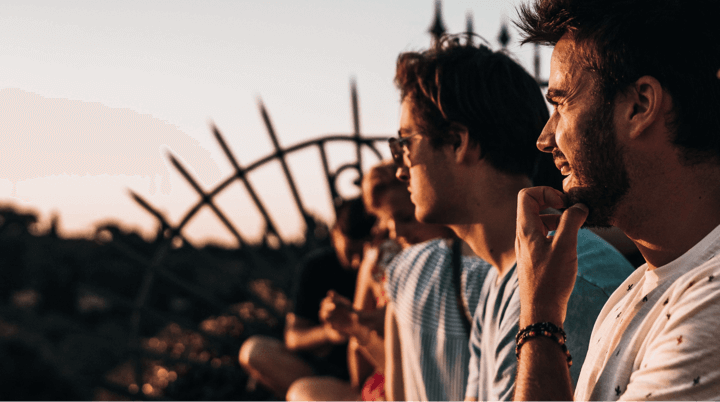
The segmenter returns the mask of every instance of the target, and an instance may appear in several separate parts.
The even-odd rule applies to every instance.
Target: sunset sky
[[[269,112],[282,146],[289,146],[327,133],[352,134],[350,79],[355,78],[359,94],[361,132],[366,135],[394,135],[399,119],[398,94],[392,82],[398,52],[427,48],[434,7],[433,0],[204,1],[3,1],[0,16],[0,53],[3,61],[0,76],[0,203],[38,212],[43,228],[54,212],[59,216],[62,235],[87,236],[98,222],[114,220],[149,237],[157,222],[129,198],[128,189],[135,191],[165,213],[175,224],[198,198],[165,157],[167,150],[178,156],[206,190],[213,187],[234,172],[209,130],[214,122],[243,166],[248,165],[273,151],[257,107],[261,98]],[[522,0],[446,0],[443,4],[443,18],[449,32],[465,31],[466,12],[473,14],[474,30],[497,48],[500,24],[515,17],[515,8]],[[303,227],[277,163],[253,173],[250,177],[286,240],[298,237]],[[330,204],[316,151],[291,156],[290,167],[299,184],[302,199],[311,211],[326,220],[331,220]],[[259,216],[239,184],[224,192],[217,202],[247,239],[256,239],[263,227]],[[233,245],[231,235],[207,209],[192,221],[183,234],[198,244],[216,242]],[[512,40],[509,49],[527,69],[531,69],[532,47],[519,47],[517,31],[509,23]],[[333,147],[330,164],[337,167],[354,159],[352,148]],[[353,195],[352,177],[345,177],[340,190]],[[547,75],[550,49],[543,49],[543,76]]]

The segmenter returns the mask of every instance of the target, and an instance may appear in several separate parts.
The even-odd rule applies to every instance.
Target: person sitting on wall
[[[239,363],[252,377],[267,387],[279,398],[284,398],[292,382],[302,377],[324,375],[335,376],[344,380],[349,380],[347,365],[347,337],[320,321],[318,317],[321,302],[330,290],[349,299],[355,293],[357,270],[360,265],[364,246],[375,220],[365,212],[362,200],[358,198],[343,202],[336,210],[337,220],[331,231],[333,248],[321,249],[308,255],[299,266],[294,295],[294,312],[286,315],[284,342],[267,336],[252,336],[243,343],[239,353]]]

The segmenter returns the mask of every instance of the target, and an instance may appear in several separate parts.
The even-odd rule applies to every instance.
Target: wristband
[[[566,333],[560,328],[549,322],[538,323],[532,324],[520,330],[516,336],[516,358],[519,358],[519,353],[522,346],[525,343],[529,340],[540,336],[547,337],[556,341],[560,346],[562,351],[566,356],[568,367],[572,366],[572,358],[566,346]]]

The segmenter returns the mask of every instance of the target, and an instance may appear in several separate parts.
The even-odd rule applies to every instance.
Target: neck
[[[500,277],[504,276],[514,265],[516,261],[515,248],[517,201],[517,194],[522,189],[532,185],[528,177],[499,175],[497,185],[491,189],[486,187],[478,189],[477,197],[469,198],[466,207],[463,211],[466,217],[463,224],[450,225],[451,229],[472,248],[473,252],[496,268]]]
[[[647,262],[650,270],[667,264],[680,257],[695,245],[720,224],[720,191],[720,166],[712,163],[680,168],[675,172],[665,171],[660,181],[650,177],[640,191],[629,195],[628,200],[639,200],[635,208],[631,205],[618,212],[617,224],[636,245]]]

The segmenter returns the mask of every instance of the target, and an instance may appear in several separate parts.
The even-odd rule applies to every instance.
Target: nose
[[[396,172],[396,178],[403,182],[408,182],[409,180],[409,172],[405,164],[403,163],[403,164],[398,166]]]
[[[555,139],[555,132],[557,124],[556,119],[557,114],[554,112],[544,127],[536,143],[537,148],[542,152],[551,153],[556,146]]]

